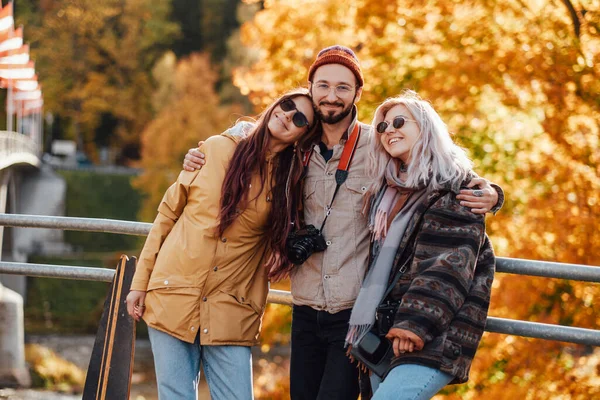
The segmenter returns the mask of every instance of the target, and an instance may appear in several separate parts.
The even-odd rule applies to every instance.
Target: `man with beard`
[[[368,265],[369,247],[369,231],[366,219],[362,212],[364,202],[363,195],[369,185],[365,171],[368,156],[367,143],[372,127],[357,120],[356,103],[360,100],[364,81],[359,61],[353,51],[347,47],[336,45],[321,50],[309,70],[308,78],[313,104],[322,122],[309,161],[304,184],[304,224],[320,227],[326,215],[336,187],[335,175],[345,144],[357,124],[361,131],[354,155],[349,166],[347,178],[338,191],[322,233],[326,241],[327,250],[313,254],[300,266],[295,267],[289,271],[293,301],[290,379],[291,398],[295,400],[334,399],[346,400],[358,398],[359,393],[358,368],[346,355],[345,340],[352,308],[358,294]],[[467,201],[464,205],[479,213],[487,213],[498,201],[498,194],[485,179],[474,179],[469,186],[479,185],[483,197],[474,197],[472,191],[464,191],[463,199]],[[184,168],[191,171],[204,165],[203,155],[191,148],[184,160]]]
[[[326,251],[315,253],[303,264],[290,272],[292,294],[294,298],[291,339],[290,390],[292,399],[357,399],[359,392],[357,367],[346,355],[345,340],[352,307],[357,296],[368,264],[369,232],[366,219],[362,214],[363,194],[368,186],[365,171],[368,137],[371,133],[371,127],[358,121],[356,103],[360,100],[364,81],[358,60],[351,49],[340,46],[333,46],[321,50],[309,71],[308,78],[313,103],[322,122],[319,140],[312,153],[304,183],[304,222],[320,228],[336,187],[335,176],[345,143],[357,124],[361,130],[354,155],[349,166],[347,179],[339,189],[322,233],[328,244]]]

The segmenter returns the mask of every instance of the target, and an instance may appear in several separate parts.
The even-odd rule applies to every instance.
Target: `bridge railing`
[[[144,236],[148,234],[152,224],[138,222],[102,219],[44,216],[0,214],[0,226],[41,228],[112,233]],[[600,330],[541,323],[493,317],[487,317],[486,331],[496,333],[596,346],[600,346]],[[600,267],[593,266],[497,257],[497,272],[502,273],[564,279],[596,283],[600,283]],[[115,274],[113,269],[74,266],[64,266],[43,264],[0,262],[0,273],[32,276],[110,282]],[[290,292],[270,289],[268,301],[277,304],[292,305],[292,297]]]
[[[0,170],[7,167],[12,164],[17,163],[26,163],[34,165],[39,165],[39,155],[41,150],[41,146],[28,136],[20,133],[7,131],[0,131]]]

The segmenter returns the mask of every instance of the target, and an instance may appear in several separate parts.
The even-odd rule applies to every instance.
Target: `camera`
[[[286,245],[287,257],[293,264],[298,265],[303,263],[314,253],[324,251],[327,247],[326,241],[319,230],[312,225],[309,225],[299,230],[291,233],[286,240]]]

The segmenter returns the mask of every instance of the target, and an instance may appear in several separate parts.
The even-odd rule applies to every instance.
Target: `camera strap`
[[[333,202],[341,185],[345,182],[348,176],[348,171],[360,137],[361,128],[359,122],[357,121],[348,139],[344,145],[344,148],[335,174],[336,186],[331,202],[327,207],[325,218],[318,232],[322,232],[326,221],[331,212]],[[304,152],[303,163],[305,168],[308,167],[309,162],[312,155],[313,149],[305,153]]]

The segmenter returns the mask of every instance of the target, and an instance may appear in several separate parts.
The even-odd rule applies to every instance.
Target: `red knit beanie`
[[[347,47],[339,45],[334,45],[321,50],[318,54],[316,59],[309,69],[308,81],[312,82],[315,71],[321,66],[328,64],[340,64],[350,69],[356,77],[359,87],[362,87],[364,83],[360,65],[358,59],[353,51]]]

